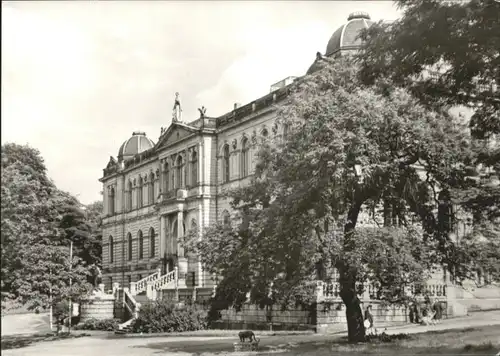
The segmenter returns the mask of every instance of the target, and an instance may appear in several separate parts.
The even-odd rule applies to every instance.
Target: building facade
[[[154,143],[142,132],[136,132],[120,146],[117,158],[111,157],[102,176],[105,215],[103,219],[103,281],[110,290],[115,282],[123,286],[139,285],[137,292],[145,291],[147,283],[176,271],[176,290],[183,290],[189,296],[193,290],[211,290],[216,285],[213,277],[203,270],[199,257],[183,250],[182,242],[191,229],[206,227],[218,220],[227,224],[239,217],[231,210],[229,201],[221,196],[222,191],[248,184],[255,169],[256,155],[260,144],[266,139],[284,139],[286,129],[276,122],[274,105],[286,97],[290,85],[295,78],[289,77],[271,86],[270,93],[243,106],[235,105],[233,110],[219,117],[206,117],[204,108],[199,109],[200,117],[190,121],[183,120],[179,95],[175,99],[171,125],[166,129],[162,128],[158,142]],[[361,44],[358,35],[361,30],[372,25],[370,18],[366,13],[350,14],[347,22],[334,31],[327,45],[325,56],[340,56],[358,49]],[[307,72],[312,73],[321,66],[322,54],[318,53],[316,59]],[[155,284],[158,289],[166,290],[173,289],[174,285],[165,279],[165,285]],[[364,216],[360,218],[360,224],[368,223],[369,218]]]

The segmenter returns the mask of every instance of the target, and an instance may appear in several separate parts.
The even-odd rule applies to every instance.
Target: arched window
[[[143,180],[141,176],[140,175],[138,179],[137,198],[137,208],[142,208],[143,204]]]
[[[198,160],[197,153],[195,150],[192,154],[191,167],[191,186],[196,186],[198,182]]]
[[[138,233],[138,249],[139,259],[143,259],[143,253],[144,247],[143,234],[141,230],[139,230]]]
[[[132,183],[129,179],[127,190],[127,196],[126,207],[128,211],[132,210]]]
[[[283,127],[283,137],[285,140],[288,136],[289,130],[289,126],[288,124],[284,124]]]
[[[163,187],[164,193],[168,192],[171,186],[170,181],[170,168],[168,163],[166,161],[163,168]]]
[[[224,210],[222,214],[223,220],[223,222],[224,226],[229,227],[231,224],[231,220],[230,213],[226,210]]]
[[[149,231],[150,247],[150,257],[154,257],[155,255],[155,230],[151,227]]]
[[[176,187],[178,188],[182,188],[184,185],[184,173],[183,175],[184,163],[182,158],[183,157],[179,155],[176,162]]]
[[[151,172],[149,176],[149,179],[148,194],[149,195],[148,200],[149,204],[154,204],[155,200],[154,183],[154,174]]]
[[[110,191],[109,189],[109,213],[110,215],[114,215],[115,213],[115,192],[114,187],[111,187]]]
[[[229,145],[226,144],[223,149],[223,168],[222,166],[223,174],[223,181],[224,183],[229,182],[230,178],[230,162]]]
[[[132,237],[131,233],[128,233],[127,237],[128,247],[128,260],[131,261],[132,259],[133,246]]]
[[[249,147],[248,140],[245,136],[242,141],[241,155],[240,160],[240,171],[241,177],[245,177],[248,175],[249,167]]]
[[[114,261],[114,241],[112,236],[109,236],[109,262],[111,265]]]

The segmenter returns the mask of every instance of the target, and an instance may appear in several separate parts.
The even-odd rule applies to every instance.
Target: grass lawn
[[[70,334],[66,333],[60,333],[58,336],[54,333],[47,333],[45,334],[21,335],[1,336],[1,349],[4,350],[20,348],[26,347],[30,345],[35,343],[67,339],[83,337],[89,335],[84,333],[74,333]]]
[[[500,350],[500,325],[496,326],[440,331],[406,335],[401,334],[392,336],[392,340],[388,342],[377,340],[361,344],[353,345],[348,344],[346,339],[338,335],[277,335],[262,337],[259,352],[233,352],[233,343],[237,340],[236,336],[229,338],[200,338],[186,337],[166,338],[150,337],[138,338],[92,337],[80,339],[77,333],[69,337],[77,337],[64,343],[50,342],[69,336],[55,337],[49,334],[34,336],[2,336],[2,350],[11,349],[5,352],[9,355],[51,356],[56,354],[67,355],[85,355],[99,354],[103,355],[136,356],[164,355],[173,356],[179,355],[188,356],[220,356],[224,355],[243,356],[263,355],[292,356],[371,355],[381,356],[414,355],[480,355],[495,356]],[[36,348],[23,348],[31,344]]]
[[[207,344],[194,347],[182,348],[182,351],[192,355],[209,356],[235,355],[242,356],[258,355],[291,356],[304,356],[359,355],[394,356],[402,355],[406,356],[415,355],[425,355],[429,356],[440,355],[480,355],[495,356],[500,350],[500,326],[473,328],[443,331],[434,331],[418,334],[398,334],[399,339],[386,342],[374,340],[366,343],[354,345],[348,344],[346,338],[334,339],[333,335],[331,341],[296,341],[285,340],[280,344],[278,339],[271,343],[270,340],[262,341],[258,352],[231,353],[228,348],[224,352],[211,348]],[[180,348],[174,351],[181,351]]]
[[[433,331],[420,334],[400,335],[401,339],[388,342],[374,341],[367,343],[355,345],[348,344],[346,339],[339,340],[325,343],[303,343],[295,345],[288,345],[284,347],[278,347],[275,351],[280,348],[288,350],[280,354],[283,355],[312,355],[320,356],[333,355],[378,355],[382,356],[413,355],[482,355],[495,356],[500,350],[500,326],[490,326],[492,327],[471,328],[456,330]],[[269,355],[274,354],[274,352],[265,352],[260,355]]]

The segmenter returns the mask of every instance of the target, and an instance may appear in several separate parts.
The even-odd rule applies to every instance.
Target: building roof
[[[132,157],[136,154],[147,150],[154,147],[154,142],[148,138],[147,138],[145,133],[136,131],[132,133],[132,137],[126,140],[120,147],[118,154],[118,160],[121,161]]]
[[[343,49],[354,49],[359,47],[362,43],[361,39],[358,36],[361,30],[369,28],[374,22],[370,20],[370,16],[364,12],[356,12],[350,14],[346,23],[341,26],[334,32],[329,41],[326,50],[325,55],[329,56]]]

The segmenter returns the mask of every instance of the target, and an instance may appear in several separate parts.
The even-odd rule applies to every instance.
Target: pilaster
[[[184,214],[183,210],[179,209],[177,216],[177,227],[178,235],[175,237],[177,241],[178,268],[180,279],[184,282],[187,274],[188,265],[188,261],[184,254],[183,239],[184,241],[184,226],[183,222],[184,220]]]
[[[166,216],[161,214],[160,219],[160,229],[159,248],[159,256],[162,257],[165,255],[166,251]]]

